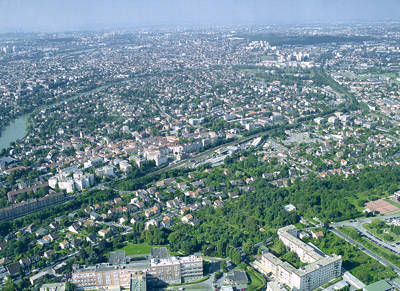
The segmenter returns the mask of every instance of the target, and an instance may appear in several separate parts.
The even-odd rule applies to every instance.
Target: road
[[[110,226],[117,228],[123,228],[125,229],[125,233],[129,233],[133,231],[133,228],[131,226],[119,224],[114,222],[96,222],[96,224],[102,226],[102,225],[106,225],[112,227]]]
[[[396,273],[400,274],[400,269],[390,262],[378,255],[366,248],[360,243],[355,241],[341,232],[335,228],[332,227],[330,230],[335,234],[342,238],[351,244],[358,247],[359,249],[369,256],[386,266],[390,266]]]
[[[374,243],[392,252],[397,255],[400,255],[400,246],[395,244],[389,244],[373,234],[363,227],[363,224],[367,223],[371,223],[372,220],[377,218],[377,217],[371,217],[367,218],[348,221],[341,222],[333,224],[332,223],[332,227],[336,228],[344,226],[347,226],[354,227],[359,233],[367,238]],[[380,217],[379,216],[378,219],[384,220],[388,220],[394,218],[400,218],[400,214],[394,214],[392,215],[391,215]]]
[[[258,133],[253,134],[249,136],[243,137],[233,141],[211,148],[193,156],[183,160],[176,163],[172,163],[165,167],[150,173],[147,175],[154,174],[159,174],[174,169],[188,167],[189,164],[191,164],[190,160],[201,161],[205,157],[218,150],[218,149],[225,148],[229,146],[235,146],[249,141],[253,139],[261,136],[267,133],[272,130],[279,128],[285,127],[286,125],[279,124],[275,124],[275,125],[268,129]],[[319,113],[317,114],[311,114],[304,117],[300,117],[295,120],[295,123],[304,121],[318,117],[322,117],[331,114],[329,113]]]

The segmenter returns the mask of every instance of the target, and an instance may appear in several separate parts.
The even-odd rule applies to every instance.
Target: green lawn
[[[336,254],[342,256],[343,264],[342,262],[343,267],[364,283],[368,284],[387,278],[394,278],[396,274],[390,267],[386,267],[364,253],[359,249],[333,233],[329,231],[325,233],[325,237],[318,239],[309,239],[311,242],[327,254]]]
[[[383,215],[382,214],[379,216],[389,216],[393,215],[400,214],[400,210],[395,210],[397,211],[387,213]]]
[[[369,240],[364,237],[361,237],[357,232],[354,227],[346,226],[340,228],[340,231],[347,235],[356,241],[360,243],[365,247],[371,251],[381,256],[392,263],[398,267],[400,267],[400,257],[389,251],[373,243]]]
[[[347,201],[355,206],[358,211],[360,211],[360,216],[365,208],[365,203],[374,199],[382,199],[389,194],[383,194],[383,189],[370,189],[368,190],[356,193],[356,195],[352,197],[353,196],[350,196],[346,197]]]
[[[308,264],[301,262],[300,258],[297,255],[297,254],[291,251],[289,252],[287,252],[280,257],[280,259],[287,262],[296,268],[304,267]]]
[[[390,230],[390,227],[384,227],[379,230],[376,228],[371,225],[373,224],[367,223],[366,223],[362,225],[364,227],[372,233],[372,234],[389,243],[400,241],[400,236],[395,234],[395,233]],[[380,231],[381,233],[378,232]]]
[[[383,200],[395,206],[400,208],[400,204],[399,203],[394,201],[389,198],[386,198]]]
[[[397,75],[395,73],[389,72],[385,72],[387,73],[377,74],[377,76],[384,76],[388,77],[393,80],[396,80],[397,79]]]
[[[255,270],[248,266],[246,270],[246,272],[249,276],[250,282],[250,284],[246,290],[252,291],[256,291],[260,290],[266,285],[266,281],[264,277],[263,277],[255,271]]]
[[[299,229],[303,229],[307,227],[307,226],[299,222],[294,225]]]
[[[127,256],[136,255],[146,254],[150,254],[153,247],[166,247],[166,245],[154,245],[154,246],[146,244],[147,243],[135,244],[131,244],[131,243],[122,248],[126,253]]]
[[[201,289],[203,290],[208,288],[207,286],[203,285],[200,285],[196,286],[190,286],[184,287],[184,290],[192,290]]]
[[[306,218],[308,221],[315,225],[318,225],[320,223],[318,222],[312,218]]]

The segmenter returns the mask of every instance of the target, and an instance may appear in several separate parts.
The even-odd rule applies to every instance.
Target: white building
[[[328,123],[334,124],[337,123],[338,119],[334,116],[332,116],[328,118]]]
[[[148,151],[150,152],[146,152],[145,155],[147,159],[147,160],[151,160],[155,161],[156,166],[158,166],[164,164],[168,162],[168,157],[163,155],[162,155],[160,151]]]
[[[291,204],[287,204],[289,205],[284,206],[284,210],[288,212],[295,211],[296,209],[297,208],[293,205]]]
[[[157,167],[158,166],[164,164],[168,162],[168,157],[169,149],[166,147],[156,147],[150,146],[149,148],[145,149],[144,154],[145,159],[155,161]]]
[[[95,172],[97,176],[108,177],[113,176],[114,174],[114,168],[112,166],[108,165],[98,169],[97,168]]]
[[[84,174],[80,171],[75,173],[74,172],[73,178],[74,176],[74,182],[75,188],[79,191],[83,191],[81,190],[89,188],[94,185],[94,175],[92,174]]]
[[[65,291],[66,287],[66,283],[52,283],[50,284],[44,284],[40,287],[40,291]]]
[[[50,188],[55,189],[57,185],[58,181],[58,179],[55,175],[54,177],[52,177],[48,180],[49,186]]]
[[[126,172],[131,168],[131,166],[128,161],[123,160],[119,162],[119,166],[121,170],[121,171]]]
[[[108,265],[110,264],[99,264],[95,266],[86,267],[73,266],[72,282],[76,287],[84,289],[109,289],[117,287],[118,288],[130,288],[131,279],[136,272],[144,272],[144,280],[147,280],[149,285],[157,286],[160,281],[170,284],[178,284],[192,282],[203,277],[203,260],[201,256],[191,255],[193,256],[181,257],[155,258],[148,260],[144,260],[138,261],[128,264]]]
[[[202,124],[200,123],[204,122],[204,118],[190,118],[189,120],[189,124],[193,126],[195,125]]]
[[[85,174],[81,171],[75,171],[71,178],[70,174],[61,173],[57,175],[52,177],[48,180],[49,186],[54,189],[58,186],[62,190],[66,190],[67,193],[72,193],[76,188],[79,192],[94,185],[94,174]]]
[[[89,159],[89,161],[84,162],[84,169],[87,169],[92,167],[92,163]]]
[[[314,119],[314,122],[319,125],[324,124],[325,123],[325,119],[321,117],[318,117]]]
[[[73,179],[71,178],[62,178],[58,180],[58,185],[59,189],[64,190],[68,193],[73,193],[75,189],[75,184]]]
[[[295,226],[291,225],[278,230],[278,234],[279,238],[290,250],[295,252],[299,257],[301,261],[309,264],[304,267],[297,269],[288,263],[281,260],[271,253],[264,253],[261,258],[254,263],[254,266],[261,272],[266,275],[272,273],[277,282],[283,283],[288,286],[293,290],[298,291],[311,291],[336,278],[341,275],[341,269],[342,261],[341,256],[333,255],[326,255],[321,251],[311,244],[307,244],[297,238],[298,229]]]

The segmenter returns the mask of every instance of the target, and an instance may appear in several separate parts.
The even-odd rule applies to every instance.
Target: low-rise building
[[[149,260],[136,261],[131,263],[115,265],[107,264],[99,264],[95,266],[87,267],[73,266],[72,281],[78,288],[107,288],[111,286],[117,286],[128,289],[132,281],[136,282],[138,274],[145,274],[146,281],[148,285],[156,286],[161,283],[176,284],[190,282],[194,281],[203,277],[203,260],[201,256],[195,255],[185,257],[167,257],[163,258],[155,257]],[[139,285],[143,286],[143,281]]]
[[[363,288],[363,291],[390,291],[397,290],[390,284],[385,280],[381,280],[367,286]]]
[[[40,287],[40,291],[65,291],[66,287],[66,283],[51,283],[49,284],[44,284]]]

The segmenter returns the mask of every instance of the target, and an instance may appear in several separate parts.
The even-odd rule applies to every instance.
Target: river
[[[29,118],[29,114],[26,114],[15,119],[5,128],[1,131],[0,136],[0,151],[5,148],[8,148],[11,143],[16,141],[24,137],[26,133],[27,125],[27,119]],[[35,110],[54,108],[58,105],[64,102],[70,101],[85,95],[98,92],[102,90],[111,86],[111,84],[103,84],[103,85],[85,92],[78,93],[70,97],[50,105],[45,105]],[[125,82],[127,81],[122,81]]]
[[[0,140],[0,150],[1,150],[8,147],[11,143],[23,138],[25,136],[27,127],[27,119],[29,115],[24,115],[15,119],[7,126],[1,131]]]

